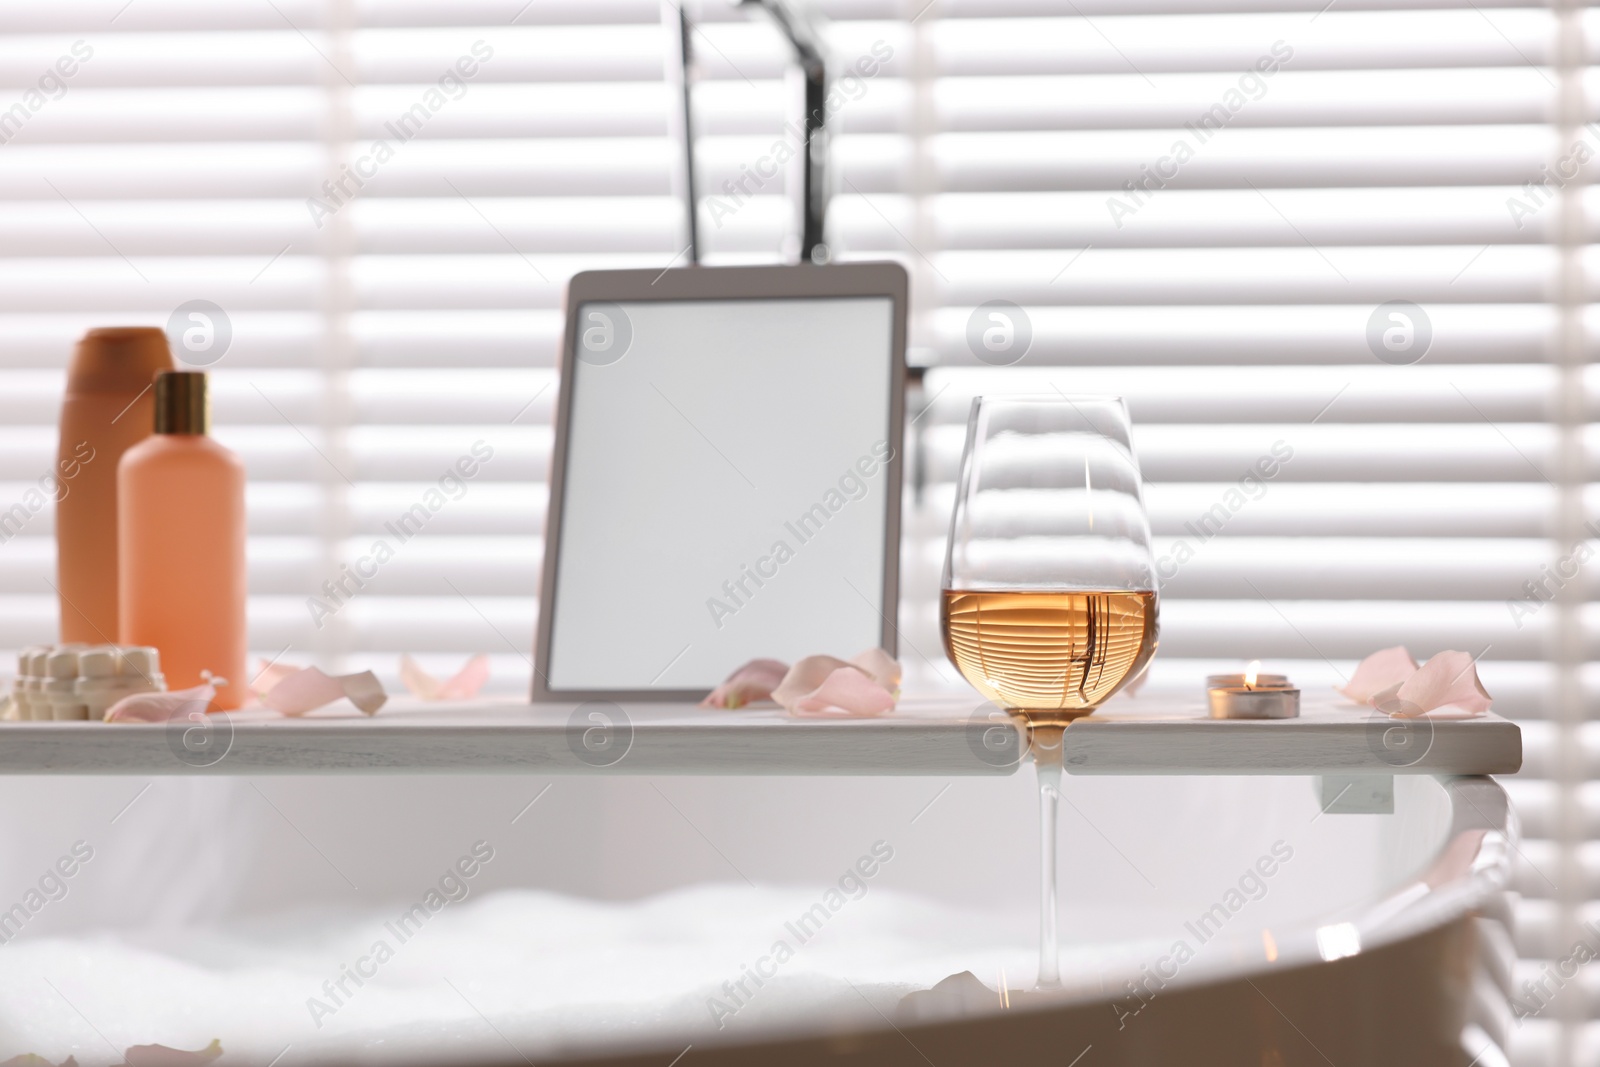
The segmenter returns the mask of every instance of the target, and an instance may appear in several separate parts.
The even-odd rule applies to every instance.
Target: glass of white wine
[[[1055,841],[1064,727],[1093,710],[1143,672],[1158,644],[1158,594],[1139,465],[1132,447],[1129,416],[1121,397],[1060,395],[1053,397],[976,397],[972,404],[942,582],[941,622],[947,654],[968,681],[992,702],[1025,721],[1040,782],[1042,847],[1040,988],[1058,986],[1055,884]]]

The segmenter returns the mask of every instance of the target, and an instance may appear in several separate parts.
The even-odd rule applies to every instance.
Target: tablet
[[[751,658],[793,661],[816,652],[847,658],[874,646],[896,651],[907,278],[897,263],[580,272],[569,282],[536,644],[533,699],[696,700]]]

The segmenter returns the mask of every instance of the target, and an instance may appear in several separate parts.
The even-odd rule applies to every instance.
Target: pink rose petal
[[[737,708],[756,700],[773,700],[792,714],[804,717],[843,717],[879,715],[894,708],[899,692],[902,673],[900,664],[881,649],[869,649],[848,662],[829,655],[806,656],[791,667],[772,659],[751,660],[733,673],[702,702],[703,707]]]
[[[1373,703],[1375,698],[1386,690],[1399,685],[1417,671],[1418,665],[1405,646],[1395,646],[1373,653],[1362,660],[1349,682],[1343,687],[1336,687],[1336,691],[1359,704]]]
[[[798,700],[790,710],[793,714],[803,717],[872,717],[891,711],[895,705],[895,696],[859,668],[848,665],[831,672],[818,688]]]
[[[199,686],[184,690],[135,694],[118,701],[106,711],[105,722],[157,723],[188,718],[192,714],[205,714],[216,695],[216,688],[208,682]]]
[[[1382,707],[1395,701],[1403,682],[1391,685],[1375,694],[1366,702],[1373,707]]]
[[[857,672],[870,681],[870,677],[857,666],[829,655],[813,655],[801,659],[790,668],[778,686],[773,691],[771,698],[787,710],[793,711],[798,701],[820,688],[833,672],[844,669]]]
[[[250,690],[258,696],[268,691],[281,681],[301,669],[296,666],[276,661],[270,663],[262,660],[256,675],[250,684]]]
[[[437,698],[440,687],[439,681],[419,665],[408,655],[402,654],[399,667],[399,675],[402,683],[412,696],[425,700],[433,700]]]
[[[207,1064],[221,1056],[223,1051],[220,1039],[214,1039],[205,1049],[194,1051],[184,1050],[158,1044],[131,1046],[124,1053],[125,1067],[196,1067]]]
[[[772,700],[773,693],[789,670],[788,665],[773,659],[754,659],[736,669],[701,702],[701,707],[735,709],[757,702]]]
[[[902,672],[901,664],[881,648],[873,648],[853,657],[850,663],[868,674],[879,686],[892,693],[897,694],[901,688]]]
[[[451,678],[441,683],[408,655],[402,655],[399,672],[403,684],[414,697],[428,701],[465,700],[475,697],[489,678],[490,662],[487,655],[480,654],[473,657]]]
[[[334,677],[312,666],[300,670],[282,680],[260,697],[264,705],[285,715],[297,716],[324,706],[341,698],[347,698],[366,715],[375,714],[387,699],[381,684],[372,672],[368,671]]]
[[[467,700],[477,696],[490,677],[490,658],[485,654],[479,654],[474,656],[453,676],[440,686],[439,700]]]
[[[1475,715],[1489,711],[1492,701],[1477,675],[1475,659],[1465,651],[1444,651],[1433,656],[1397,689],[1392,702],[1398,704],[1401,710],[1391,711],[1394,715],[1413,716],[1446,708],[1455,709]],[[1379,709],[1388,710],[1382,703]]]

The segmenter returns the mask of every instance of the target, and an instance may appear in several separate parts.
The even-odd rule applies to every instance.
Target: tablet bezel
[[[701,700],[707,689],[554,689],[548,683],[560,547],[572,394],[565,384],[573,380],[578,333],[577,308],[595,302],[773,300],[778,299],[883,297],[891,300],[891,325],[888,439],[896,445],[885,468],[885,532],[880,645],[892,655],[898,655],[898,606],[908,293],[908,277],[903,267],[894,261],[821,265],[681,268],[662,271],[640,270],[584,271],[573,276],[567,286],[559,387],[550,470],[532,688],[533,702],[585,700],[679,702]]]

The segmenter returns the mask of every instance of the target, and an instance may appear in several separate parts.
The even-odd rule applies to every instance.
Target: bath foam
[[[441,1056],[508,1056],[514,1051],[531,1060],[601,1046],[661,1046],[792,1030],[820,1017],[878,1027],[905,994],[969,969],[992,986],[1003,968],[1014,986],[1031,977],[1035,916],[953,908],[878,886],[819,918],[815,909],[828,890],[707,885],[628,903],[605,903],[531,891],[502,891],[448,905],[401,943],[392,927],[404,904],[309,921],[264,920],[223,928],[17,939],[0,954],[0,1059],[30,1051],[56,1061],[73,1054],[84,1067],[113,1063],[116,1050],[143,1042],[198,1049],[219,1037],[230,1059],[266,1063],[292,1044],[298,1057],[344,1057],[363,1062],[437,1062]],[[792,949],[779,963],[773,950],[780,941]],[[348,976],[365,957],[360,983]],[[757,964],[772,977],[750,978]]]

